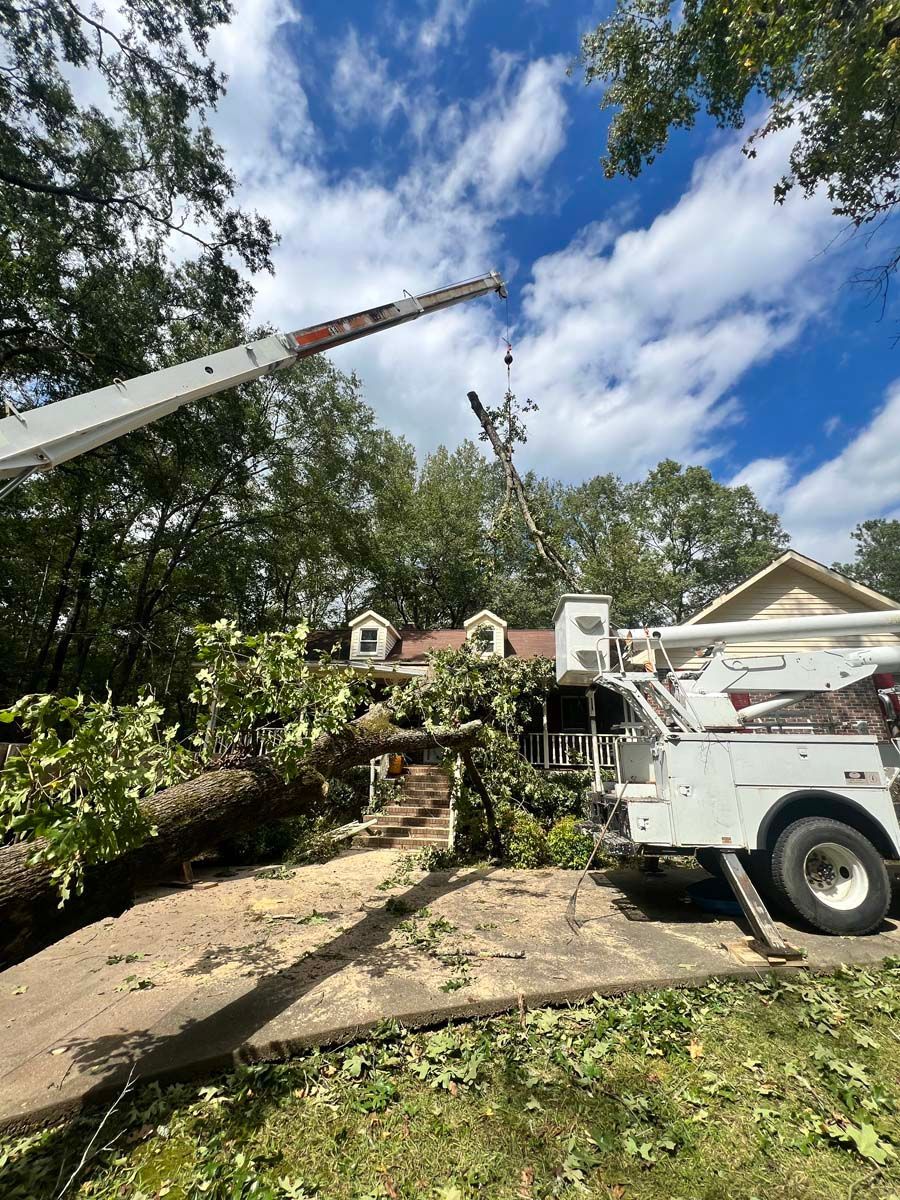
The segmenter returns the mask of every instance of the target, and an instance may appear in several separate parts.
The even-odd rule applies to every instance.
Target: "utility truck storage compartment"
[[[673,839],[671,807],[668,802],[657,800],[633,800],[627,802],[628,823],[631,838],[634,842],[667,847],[672,844]]]
[[[618,748],[620,776],[622,782],[629,783],[645,783],[649,784],[655,782],[652,753],[652,743],[648,740],[620,742]]]
[[[554,614],[557,683],[564,686],[588,686],[598,674],[609,666],[609,610],[610,596],[597,594],[566,594],[561,597]]]

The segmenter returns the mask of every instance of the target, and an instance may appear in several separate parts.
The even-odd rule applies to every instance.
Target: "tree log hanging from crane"
[[[559,575],[570,589],[576,592],[581,589],[581,581],[579,577],[554,549],[546,535],[538,526],[531,512],[523,484],[513,461],[511,448],[499,435],[493,421],[481,402],[476,392],[471,391],[467,394],[470,405],[505,472],[507,495],[514,494],[529,534],[539,554]]]
[[[23,842],[0,848],[0,966],[8,965],[91,921],[123,911],[131,902],[134,882],[191,859],[229,837],[274,819],[319,812],[330,779],[383,753],[414,753],[432,747],[469,747],[476,739],[483,725],[477,719],[453,728],[404,728],[396,724],[390,707],[379,703],[335,734],[322,735],[312,748],[300,775],[286,783],[265,758],[247,759],[226,767],[219,766],[149,797],[141,806],[149,824],[157,829],[156,835],[120,858],[87,868],[83,893],[61,908],[50,864],[31,862],[37,843]]]

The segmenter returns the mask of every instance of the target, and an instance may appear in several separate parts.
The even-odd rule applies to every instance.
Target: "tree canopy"
[[[4,53],[0,82],[0,398],[27,405],[68,395],[184,357],[185,339],[201,331],[211,341],[245,315],[251,290],[239,267],[255,271],[269,267],[273,233],[267,219],[243,212],[232,203],[235,181],[207,120],[223,91],[223,79],[206,55],[210,32],[229,17],[230,5],[222,0],[132,0],[109,19],[74,0],[2,0],[0,14]]]
[[[850,563],[835,563],[834,567],[861,583],[900,601],[900,520],[879,518],[866,521],[855,528],[851,535],[856,543],[855,560]]]
[[[794,187],[809,195],[824,187],[836,213],[858,228],[892,212],[900,197],[900,132],[895,118],[900,87],[900,3],[893,0],[715,0],[619,0],[613,13],[582,38],[581,59],[587,83],[599,82],[604,89],[601,107],[616,109],[609,128],[603,166],[608,178],[620,173],[634,178],[663,151],[673,130],[691,128],[704,112],[722,128],[740,128],[766,106],[743,150],[753,156],[758,139],[779,130],[790,129],[795,137],[784,176],[773,182],[775,200],[781,203]],[[898,252],[886,267],[893,271],[900,257]]]
[[[715,480],[707,469],[663,460],[642,481],[626,482],[611,474],[598,476],[561,493],[562,527],[587,589],[612,594],[614,619],[625,625],[661,621],[679,622],[771,561],[788,543],[778,517],[764,509],[747,486],[730,487]]]

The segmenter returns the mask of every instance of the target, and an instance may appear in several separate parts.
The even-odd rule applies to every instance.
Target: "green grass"
[[[115,1142],[91,1159],[73,1187],[73,1194],[106,1198],[356,1198],[461,1200],[476,1196],[531,1200],[555,1196],[712,1200],[870,1200],[900,1195],[900,959],[875,969],[846,969],[826,978],[797,973],[750,983],[713,982],[703,987],[597,999],[585,1005],[454,1025],[418,1034],[387,1026],[367,1041],[326,1052],[311,1052],[289,1064],[251,1067],[202,1085],[149,1086],[126,1098],[97,1143]],[[64,1126],[0,1143],[3,1200],[54,1196],[76,1164],[102,1116],[97,1111]]]

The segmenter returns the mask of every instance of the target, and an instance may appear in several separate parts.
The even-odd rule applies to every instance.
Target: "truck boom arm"
[[[10,480],[0,491],[0,498],[37,471],[46,470],[160,418],[190,402],[294,365],[297,360],[493,292],[506,296],[505,283],[495,271],[475,279],[363,311],[288,333],[277,333],[243,345],[123,381],[44,406],[0,418],[0,480]]]

